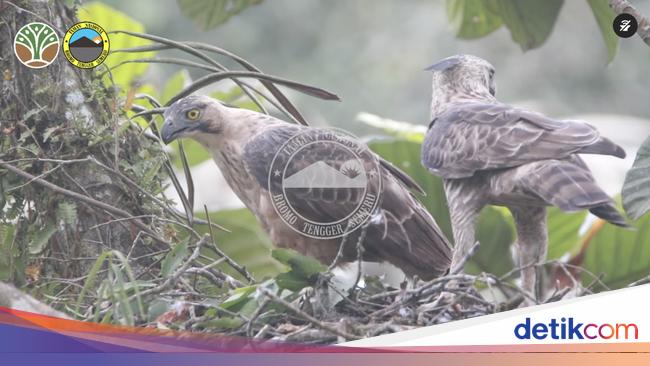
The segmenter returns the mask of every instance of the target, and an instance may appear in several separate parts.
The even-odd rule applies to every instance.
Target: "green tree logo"
[[[53,28],[46,24],[39,22],[32,22],[22,27],[18,32],[14,40],[14,50],[17,57],[25,66],[32,68],[42,68],[47,66],[53,62],[57,56],[59,51],[59,38]]]

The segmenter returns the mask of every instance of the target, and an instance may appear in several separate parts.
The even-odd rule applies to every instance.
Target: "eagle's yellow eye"
[[[186,112],[186,117],[191,120],[196,120],[198,119],[200,114],[199,110],[195,109],[193,109]]]

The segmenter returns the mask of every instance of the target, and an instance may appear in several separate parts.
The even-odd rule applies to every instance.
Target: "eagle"
[[[367,218],[353,230],[342,235],[318,236],[296,230],[278,208],[274,198],[284,191],[290,197],[291,209],[312,221],[325,222],[336,221],[358,205],[363,189],[355,188],[364,165],[346,155],[345,148],[335,148],[333,144],[314,144],[292,158],[293,164],[304,171],[317,171],[337,181],[350,183],[352,188],[331,189],[326,186],[314,186],[307,189],[284,189],[273,178],[282,171],[276,168],[277,158],[282,150],[295,136],[319,134],[333,136],[337,140],[350,142],[366,147],[363,143],[339,131],[294,124],[255,111],[229,106],[207,96],[192,95],[176,101],[164,112],[164,123],[160,132],[163,142],[168,143],[179,138],[191,138],[207,149],[230,187],[257,219],[276,247],[292,249],[315,258],[324,264],[343,264],[357,260],[359,251],[358,242],[362,245],[362,260],[369,262],[388,262],[401,269],[409,277],[417,276],[425,281],[447,273],[451,260],[451,246],[431,215],[413,194],[420,188],[409,176],[368,149],[368,153],[377,163],[377,168],[370,173],[380,178],[368,183],[368,189],[377,192],[377,201]],[[297,174],[283,181],[298,186],[301,177]]]
[[[627,227],[625,219],[619,214],[611,198],[597,185],[592,174],[578,154],[601,154],[624,158],[626,154],[622,148],[600,134],[592,125],[579,121],[554,119],[541,114],[501,103],[496,98],[495,68],[488,62],[473,55],[456,55],[442,60],[428,68],[433,73],[432,84],[431,121],[422,146],[421,163],[431,173],[442,178],[451,218],[454,242],[451,268],[468,256],[475,243],[475,224],[481,209],[487,205],[505,206],[511,211],[516,227],[517,264],[521,269],[522,289],[535,301],[536,265],[546,260],[548,241],[546,219],[546,206],[555,206],[569,212],[587,209],[593,214],[615,225]]]

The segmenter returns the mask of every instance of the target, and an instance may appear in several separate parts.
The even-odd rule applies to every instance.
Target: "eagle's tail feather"
[[[556,206],[565,211],[575,211],[587,209],[597,216],[615,225],[626,227],[628,226],[625,220],[616,209],[611,198],[598,186],[589,170],[579,157],[575,156],[568,160],[554,160],[542,161],[534,167],[534,173],[526,175],[523,179],[525,186],[543,199],[549,204]]]
[[[630,227],[624,218],[612,204],[606,204],[590,208],[589,211],[600,218],[605,220],[615,225],[626,228]]]

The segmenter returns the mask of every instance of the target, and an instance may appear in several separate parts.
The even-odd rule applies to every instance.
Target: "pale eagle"
[[[578,154],[601,154],[625,158],[625,150],[599,134],[594,127],[579,121],[552,119],[541,114],[517,108],[501,103],[495,98],[496,88],[493,66],[483,59],[468,55],[457,55],[445,59],[428,68],[433,72],[433,95],[431,107],[431,122],[422,147],[421,159],[424,166],[433,174],[443,178],[451,216],[455,244],[451,266],[465,258],[475,242],[475,223],[480,210],[488,204],[508,207],[513,215],[517,232],[518,266],[522,267],[522,287],[533,296],[536,279],[535,265],[545,260],[548,242],[545,206],[554,205],[567,212],[587,209],[595,215],[616,225],[626,226],[625,219],[618,213],[611,198],[598,187],[591,173]]]
[[[214,99],[203,96],[190,96],[176,102],[165,111],[161,137],[166,144],[179,137],[192,138],[208,149],[232,190],[253,213],[276,246],[291,248],[329,264],[336,258],[342,238],[319,239],[304,235],[291,228],[279,215],[271,200],[278,187],[268,183],[274,157],[282,145],[293,136],[312,127],[293,124],[254,111],[226,106]],[[371,262],[388,262],[400,268],[409,276],[416,275],[423,279],[430,279],[448,272],[451,256],[451,246],[432,217],[410,191],[419,188],[408,176],[389,163],[378,158],[378,173],[381,178],[381,187],[371,187],[379,190],[379,201],[371,218],[361,227],[350,234],[341,252],[341,263],[357,260],[356,242],[363,233],[363,260]],[[326,188],[313,187],[308,192],[297,190],[292,207],[312,219],[325,221],[339,217],[358,201],[358,191],[353,188],[339,190],[334,194]],[[338,151],[326,148],[316,148],[301,158],[312,162],[317,159],[324,168],[339,167],[342,173],[337,179],[345,181],[359,180],[359,163],[350,161]],[[274,169],[273,174],[280,174],[279,169]],[[220,194],[216,186],[214,194]]]

